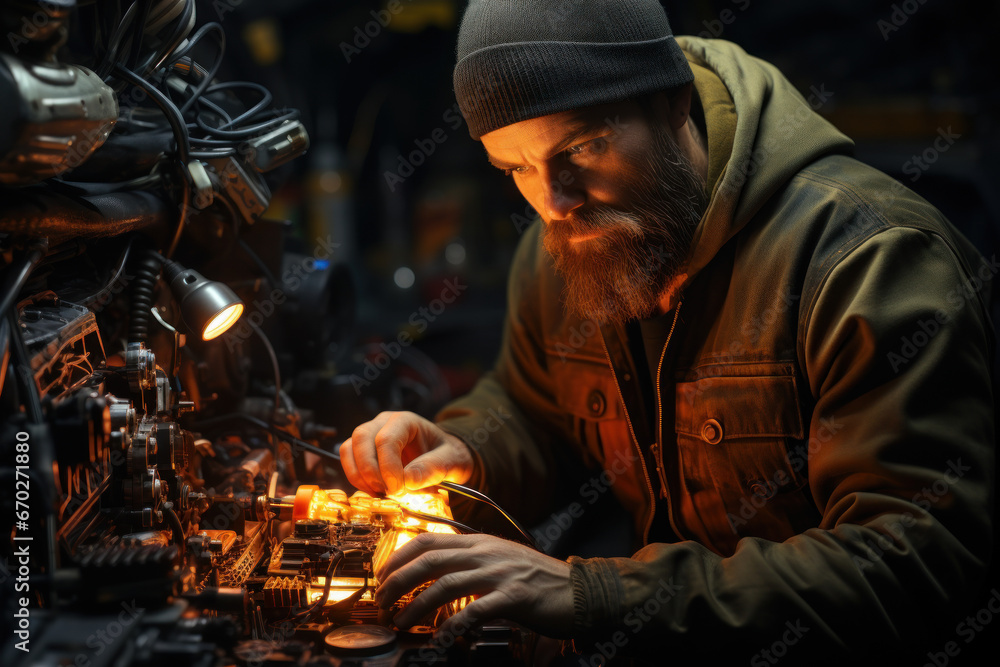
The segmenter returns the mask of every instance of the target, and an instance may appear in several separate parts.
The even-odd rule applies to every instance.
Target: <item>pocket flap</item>
[[[575,416],[589,420],[603,421],[623,418],[624,414],[615,380],[611,370],[607,363],[592,363],[576,359],[564,360],[550,356],[548,360],[549,367],[556,384],[555,390],[559,403]]]
[[[676,432],[704,439],[714,445],[724,438],[739,438],[771,436],[801,439],[805,434],[796,384],[794,376],[716,376],[677,385],[676,406]]]

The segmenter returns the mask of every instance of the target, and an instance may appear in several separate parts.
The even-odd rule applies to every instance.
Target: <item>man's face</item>
[[[654,312],[666,287],[679,275],[696,225],[705,209],[704,181],[678,146],[666,123],[650,117],[633,101],[554,114],[513,124],[483,135],[482,140],[492,164],[510,173],[522,194],[545,221],[543,243],[567,284],[566,299],[568,308],[579,316],[604,322],[646,317]]]

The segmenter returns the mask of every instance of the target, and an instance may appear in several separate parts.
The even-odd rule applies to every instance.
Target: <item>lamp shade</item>
[[[174,296],[180,306],[183,319],[189,328],[207,341],[217,337],[229,329],[241,316],[244,306],[232,289],[222,283],[209,280],[196,271],[184,268],[175,262],[167,262],[165,266],[165,275]]]

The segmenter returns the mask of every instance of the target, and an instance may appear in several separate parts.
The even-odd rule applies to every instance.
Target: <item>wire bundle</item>
[[[272,109],[273,97],[267,88],[257,83],[242,81],[220,82],[216,80],[225,53],[226,39],[222,26],[216,22],[205,23],[192,34],[195,23],[195,0],[136,0],[123,12],[113,16],[109,9],[111,3],[94,2],[97,48],[106,41],[107,47],[97,54],[94,71],[118,92],[121,107],[117,132],[154,136],[169,130],[174,145],[164,147],[164,154],[172,160],[177,177],[173,184],[181,188],[180,219],[167,257],[172,256],[185,222],[193,192],[208,185],[204,178],[198,183],[191,170],[205,171],[196,161],[244,156],[242,149],[247,141],[276,129],[284,123],[299,119],[298,109]],[[196,60],[195,52],[203,52],[202,44],[209,41],[215,45],[206,66]],[[160,111],[160,118],[145,112],[151,103]],[[156,185],[162,179],[142,180],[141,185]],[[133,187],[140,184],[136,179],[127,185]]]

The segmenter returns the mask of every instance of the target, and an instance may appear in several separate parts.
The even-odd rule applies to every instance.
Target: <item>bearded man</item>
[[[580,495],[558,496],[561,472],[578,462],[603,466],[602,481],[634,519],[637,551],[614,558],[551,558],[526,546],[487,535],[422,535],[399,550],[379,574],[378,602],[386,607],[421,583],[437,580],[394,619],[403,628],[445,602],[470,594],[480,596],[441,628],[445,632],[504,617],[553,637],[572,639],[582,652],[671,659],[724,655],[760,665],[794,653],[797,665],[883,656],[951,631],[983,579],[991,548],[994,418],[989,371],[994,342],[985,304],[997,261],[986,262],[934,207],[884,174],[851,159],[852,142],[814,112],[828,94],[821,85],[806,99],[773,67],[726,41],[675,37],[656,1],[472,0],[462,20],[454,78],[456,94],[470,129],[494,165],[506,171],[542,219],[524,233],[511,270],[504,339],[495,370],[430,422],[410,413],[384,413],[357,428],[341,449],[345,473],[363,491],[391,494],[448,480],[476,486],[522,518],[535,519]]]

